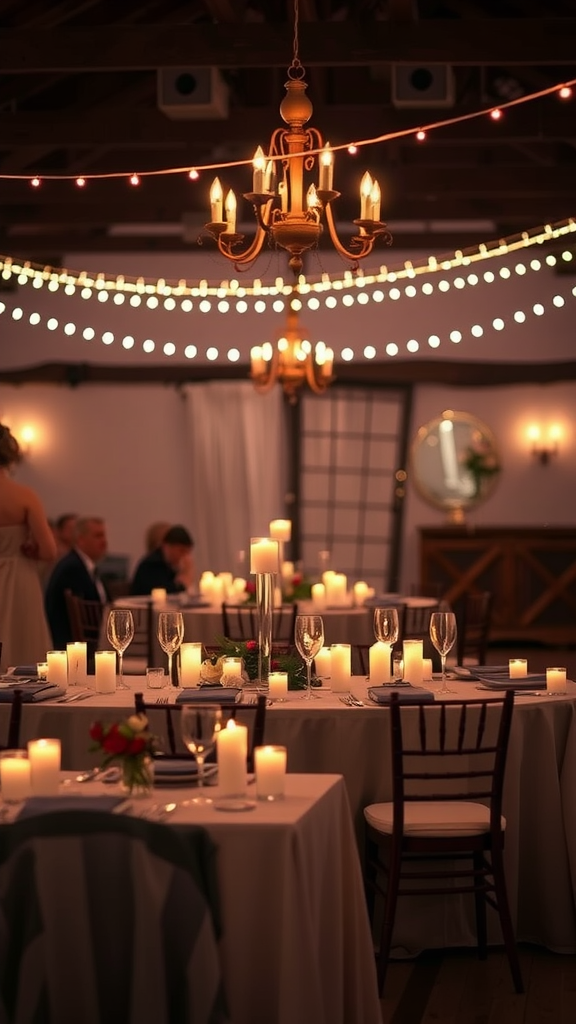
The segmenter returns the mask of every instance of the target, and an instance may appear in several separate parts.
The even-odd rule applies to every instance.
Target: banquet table
[[[511,908],[519,940],[537,943],[559,952],[576,952],[576,827],[572,796],[576,777],[576,683],[570,682],[564,696],[518,696],[514,710],[505,783],[504,810],[507,821],[505,858]],[[344,776],[360,850],[363,836],[363,806],[391,798],[387,709],[369,704],[365,677],[353,677],[351,689],[366,705],[355,709],[341,704],[336,694],[322,688],[319,700],[305,701],[298,692],[290,692],[287,702],[273,704],[267,711],[266,742],[287,745],[289,772],[337,773]],[[145,688],[144,678],[130,680],[131,691],[119,691],[111,695],[95,695],[79,703],[26,705],[23,710],[22,741],[37,736],[60,736],[64,767],[83,767],[96,763],[94,755],[88,755],[88,728],[97,714],[110,719],[133,709],[133,691]],[[423,947],[474,944],[473,909],[459,897],[442,900],[440,913],[437,899],[421,898],[418,902],[417,928],[409,899],[402,901],[404,912],[398,916],[394,948],[411,952]],[[479,697],[474,682],[452,682],[452,699]],[[8,706],[0,706],[0,728],[7,728]],[[173,700],[176,692],[168,688],[162,692]]]
[[[232,1024],[382,1024],[373,952],[360,869],[345,786],[340,775],[293,775],[288,776],[285,799],[270,803],[253,799],[246,813],[227,813],[218,809],[218,786],[210,791],[215,803],[201,806],[186,802],[195,794],[189,786],[157,787],[149,798],[129,801],[125,811],[157,820],[159,809],[175,803],[177,808],[163,819],[168,826],[185,832],[192,824],[204,826],[217,846],[216,865],[221,924],[220,953],[224,986]],[[61,784],[61,794],[82,795],[88,805],[92,795],[112,794],[117,787],[96,782],[80,785],[71,777]]]

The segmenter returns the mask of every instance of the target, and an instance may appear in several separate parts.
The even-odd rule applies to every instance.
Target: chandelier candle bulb
[[[566,681],[566,668],[558,667],[546,668],[546,689],[549,694],[555,694],[566,693],[567,688]]]
[[[256,194],[261,194],[265,192],[265,179],[267,162],[261,146],[258,146],[253,159],[253,192]]]
[[[311,597],[314,608],[322,611],[326,605],[326,589],[324,583],[319,583],[311,585]]]
[[[216,177],[213,182],[210,191],[211,219],[213,223],[222,223],[222,213],[223,193],[222,186],[218,177]]]
[[[412,639],[403,641],[403,676],[405,681],[415,686],[421,686],[423,679],[423,640]]]
[[[330,647],[324,646],[319,651],[314,660],[316,675],[319,678],[330,678],[331,674],[331,651]]]
[[[516,659],[509,659],[509,674],[510,678],[525,678],[527,675],[527,660],[525,659],[516,658]]]
[[[331,672],[332,690],[336,692],[350,691],[351,673],[351,644],[333,644],[330,649],[331,651]]]
[[[30,765],[30,785],[32,794],[36,796],[50,796],[57,795],[59,790],[61,759],[61,744],[59,739],[40,739],[29,741],[27,746]]]
[[[87,646],[85,642],[72,642],[67,644],[67,665],[68,681],[69,685],[85,685],[87,674]]]
[[[256,748],[254,752],[256,784],[256,794],[258,799],[272,801],[284,798],[287,755],[286,747],[276,746],[264,746]]]
[[[372,682],[386,684],[391,682],[391,666],[392,644],[378,641],[370,647],[369,654],[369,677]]]
[[[327,143],[320,155],[319,161],[320,165],[319,170],[319,190],[331,191],[333,187],[333,169],[334,159],[333,152],[330,147],[329,143]]]
[[[233,190],[229,190],[226,196],[225,203],[226,227],[227,232],[231,233],[235,233],[236,229],[236,217],[237,203],[235,194]]]
[[[250,549],[250,570],[252,574],[265,573],[275,574],[279,572],[279,542],[275,539],[259,537],[261,538],[251,538]]]
[[[46,653],[48,668],[47,680],[52,684],[60,687],[67,688],[68,684],[68,660],[66,651],[50,651]]]
[[[107,651],[96,651],[95,656],[95,687],[97,692],[102,693],[111,693],[116,691],[116,651]]]
[[[180,645],[180,662],[181,684],[184,687],[198,687],[200,675],[200,670],[202,662],[202,644],[199,642],[187,642]]]
[[[361,220],[366,220],[370,219],[371,199],[371,195],[373,183],[370,173],[366,171],[361,180],[360,191],[361,204],[360,217]]]
[[[218,783],[220,795],[226,797],[241,797],[245,796],[247,785],[247,769],[246,764],[247,754],[248,732],[247,727],[236,723],[233,719],[229,719],[226,728],[219,731],[216,738],[218,773]]]
[[[271,699],[282,700],[286,699],[288,691],[288,676],[287,672],[279,672],[271,672],[269,675],[269,696]]]

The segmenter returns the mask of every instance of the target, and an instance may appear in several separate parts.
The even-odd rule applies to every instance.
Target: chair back
[[[103,610],[103,604],[98,601],[85,599],[73,594],[71,590],[65,590],[66,603],[73,641],[89,643],[94,650],[99,641]]]
[[[58,811],[17,820],[0,835],[0,1003],[9,1021],[80,1021],[92,1024],[121,1020],[127,1024],[153,1024],[168,1020],[173,1024],[226,1022],[229,1018],[225,1008],[216,935],[218,899],[214,869],[215,847],[204,829],[191,825],[182,836],[174,829],[131,816],[92,811]],[[66,884],[55,884],[66,864]]]
[[[235,605],[224,602],[222,606],[222,624],[224,636],[232,640],[243,641],[258,639],[258,610],[256,605]],[[272,619],[272,640],[292,643],[294,638],[295,622],[297,611],[297,603],[286,603],[274,608]]]
[[[424,605],[414,604],[406,604],[399,610],[400,626],[400,640],[425,638],[429,637],[430,621],[433,612],[438,610],[438,602]]]
[[[390,708],[394,833],[402,834],[404,822],[404,807],[406,802],[463,801],[477,800],[490,805],[491,827],[499,834],[505,765],[514,703],[514,692],[510,689],[503,697],[490,700],[442,701],[414,706],[402,705],[397,694],[392,694]]]
[[[128,598],[115,601],[114,608],[126,608],[132,612],[134,624],[134,636],[130,644],[126,649],[123,660],[124,669],[127,673],[138,674],[144,674],[146,667],[154,665],[155,615],[151,600],[144,605],[135,606]]]
[[[161,757],[193,757],[181,741],[180,727],[178,717],[183,705],[177,704],[156,705],[145,701],[143,693],[137,692],[135,696],[135,711],[148,717],[151,731],[159,740]],[[248,726],[247,770],[251,773],[254,769],[254,749],[264,743],[267,703],[265,694],[258,694],[255,704],[221,705],[224,722],[231,718]],[[215,689],[213,700],[218,704],[217,687]]]
[[[19,748],[20,744],[20,732],[22,712],[22,689],[18,688],[14,689],[12,696],[6,743],[0,745],[0,750],[11,750]]]
[[[467,593],[460,604],[456,609],[457,625],[457,660],[459,665],[463,665],[465,657],[472,657],[480,664],[485,664],[492,617],[493,596],[491,592],[485,591],[478,593]]]

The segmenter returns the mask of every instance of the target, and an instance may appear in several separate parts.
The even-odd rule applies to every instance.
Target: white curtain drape
[[[270,520],[284,516],[286,438],[281,387],[276,387],[266,395],[257,394],[251,382],[231,381],[184,385],[189,458],[192,489],[192,526],[195,542],[195,557],[198,570],[229,571],[248,575],[250,536],[268,535]],[[246,563],[243,568],[239,557],[240,550],[246,552]]]

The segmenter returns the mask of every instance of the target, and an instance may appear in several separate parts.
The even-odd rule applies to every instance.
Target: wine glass
[[[457,632],[456,617],[453,612],[438,611],[432,613],[430,621],[430,637],[433,644],[440,655],[441,659],[442,672],[441,679],[441,687],[437,692],[441,694],[456,692],[446,686],[445,670],[446,658],[447,654],[452,648],[456,640]]]
[[[399,624],[398,609],[395,607],[375,607],[374,612],[373,623],[374,633],[377,640],[389,646],[390,650],[390,657],[392,653],[391,649],[393,644],[398,640],[399,632]],[[383,685],[394,685],[394,680],[391,676],[390,672],[390,658],[388,663],[388,678],[390,682]]]
[[[204,763],[206,755],[212,751],[215,745],[216,737],[222,726],[222,710],[219,704],[204,704],[200,706],[184,705],[181,710],[181,733],[183,741],[187,748],[194,757],[198,767],[198,795],[185,803],[204,804],[213,803],[210,798],[204,796]]]
[[[172,664],[173,654],[178,650],[182,643],[184,634],[184,624],[182,612],[169,611],[159,613],[158,619],[157,634],[160,645],[168,657],[168,669],[169,683],[172,683]]]
[[[303,696],[307,699],[320,696],[312,693],[311,680],[311,668],[313,659],[317,655],[324,643],[324,629],[322,617],[317,615],[297,615],[295,623],[295,645],[306,664],[307,674],[307,693]]]
[[[111,645],[116,651],[118,655],[118,666],[119,670],[118,679],[118,688],[127,690],[130,689],[123,681],[123,656],[124,652],[131,642],[134,636],[134,622],[132,612],[128,609],[114,609],[109,612],[107,623],[107,638]]]

